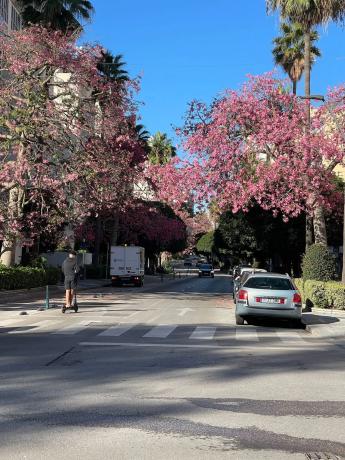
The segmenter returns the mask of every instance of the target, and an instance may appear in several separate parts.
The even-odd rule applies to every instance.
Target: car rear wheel
[[[244,325],[244,318],[242,316],[236,315],[236,325]]]

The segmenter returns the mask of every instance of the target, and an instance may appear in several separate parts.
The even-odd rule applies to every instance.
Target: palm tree
[[[148,142],[149,149],[149,160],[152,164],[159,165],[163,165],[169,162],[171,158],[176,156],[176,148],[172,145],[172,141],[169,139],[165,133],[157,132],[154,136],[150,138]]]
[[[137,124],[135,127],[135,130],[137,134],[138,138],[139,141],[147,143],[149,141],[150,137],[150,133],[146,130],[145,126],[141,124]]]
[[[114,56],[110,51],[105,51],[102,55],[101,59],[98,65],[98,69],[104,76],[110,80],[113,80],[119,82],[125,82],[129,80],[129,76],[127,70],[123,69],[126,64],[123,60],[123,55],[119,54]]]
[[[266,4],[268,12],[279,11],[282,18],[301,24],[304,35],[304,58],[305,90],[305,98],[310,101],[310,73],[312,61],[311,56],[311,36],[313,28],[321,24],[327,24],[330,20],[341,21],[345,18],[345,0],[266,0]],[[317,206],[314,211],[314,226],[315,242],[327,246],[327,236],[324,215],[322,207]],[[307,110],[307,122],[310,127],[310,103]]]
[[[55,30],[70,31],[74,31],[81,29],[80,20],[89,21],[94,9],[90,1],[88,0],[19,0],[18,2],[22,11],[23,22],[27,25],[32,24],[40,24],[44,26]]]
[[[266,0],[267,9],[270,13],[278,9],[282,18],[301,24],[304,35],[304,44],[305,48],[304,52],[305,78],[305,97],[310,99],[310,81],[311,57],[311,36],[313,27],[323,24],[327,24],[331,20],[339,21],[345,19],[345,0]],[[310,109],[308,119],[310,122]]]
[[[274,39],[273,43],[275,45],[272,52],[276,64],[281,66],[288,75],[293,84],[293,94],[296,95],[297,89],[297,83],[301,78],[305,67],[304,52],[304,34],[303,27],[298,23],[293,23],[283,22],[281,25],[281,29],[282,35]],[[317,31],[311,31],[311,65],[315,62],[315,58],[321,56],[320,50],[312,44],[319,39],[319,35]]]

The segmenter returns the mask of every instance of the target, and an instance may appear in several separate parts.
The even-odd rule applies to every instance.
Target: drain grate
[[[342,460],[342,458],[336,455],[330,453],[324,452],[311,452],[313,453],[308,453],[306,454],[306,458],[309,460]]]

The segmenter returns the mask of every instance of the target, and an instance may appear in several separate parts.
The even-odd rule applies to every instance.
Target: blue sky
[[[168,133],[170,137],[174,137],[172,126],[180,126],[189,101],[195,98],[208,101],[227,88],[237,89],[245,79],[247,74],[259,74],[270,70],[274,67],[271,52],[273,38],[279,34],[279,20],[277,16],[266,16],[264,0],[239,1],[235,0],[176,0],[172,2],[165,2],[158,0],[120,2],[112,0],[93,0],[95,11],[92,23],[85,27],[84,41],[101,43],[116,54],[123,54],[131,76],[142,75],[142,90],[138,98],[145,104],[141,110],[142,122],[152,134],[159,130]],[[312,94],[324,94],[328,87],[345,82],[345,28],[331,24],[325,29],[320,29],[321,38],[318,44],[324,56],[315,64],[312,76]],[[299,85],[299,92],[303,93],[303,80]]]

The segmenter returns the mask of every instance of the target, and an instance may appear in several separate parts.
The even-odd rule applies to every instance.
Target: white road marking
[[[113,326],[107,329],[101,333],[96,335],[99,336],[112,336],[116,337],[120,336],[136,326],[135,322],[132,324],[120,324],[116,326]]]
[[[14,319],[12,319],[0,321],[0,327],[4,327],[12,325],[18,325],[18,327],[23,323],[19,321],[18,322],[18,318]],[[17,324],[20,323],[19,325]]]
[[[163,315],[161,314],[158,315],[153,317],[146,321],[147,324],[152,323],[154,323]]]
[[[70,325],[54,332],[53,334],[56,335],[54,334],[72,335],[77,333],[88,327],[88,326],[95,321],[93,321],[87,320],[89,321],[83,321],[79,323]]]
[[[197,326],[189,338],[191,339],[198,340],[212,340],[216,331],[216,327],[201,326]]]
[[[44,321],[27,324],[24,323],[17,327],[20,327],[25,328],[29,327],[33,329],[26,330],[20,329],[12,331],[9,331],[8,334],[25,334],[36,333],[36,331],[40,330],[45,327],[54,324],[56,324],[56,320],[46,320]]]
[[[236,327],[235,334],[236,340],[243,341],[251,341],[258,342],[259,340],[258,333],[257,335],[257,330],[253,328],[248,329],[245,325],[242,329],[242,327]]]
[[[242,353],[244,348],[247,350],[251,350],[254,353],[258,351],[263,352],[274,350],[282,350],[286,351],[293,350],[298,350],[298,347],[280,346],[270,346],[264,345],[260,346],[256,345],[247,346],[242,344],[238,346],[228,345],[194,344],[179,344],[157,343],[144,343],[122,342],[79,342],[78,345],[88,347],[88,346],[101,347],[115,347],[144,348],[148,347],[165,348],[181,348],[189,349],[187,348],[196,349],[225,349],[234,352]],[[315,345],[311,345],[309,348],[303,347],[304,352],[306,349],[315,350]]]
[[[179,312],[178,316],[184,316],[186,313],[194,311],[194,309],[190,308],[183,308],[185,309],[180,309],[180,314]]]
[[[297,332],[291,331],[277,330],[275,331],[280,340],[284,342],[290,342],[294,341],[304,342],[308,341],[305,339]]]
[[[165,338],[172,332],[177,328],[177,325],[160,325],[153,328],[147,333],[142,337],[159,338]]]

